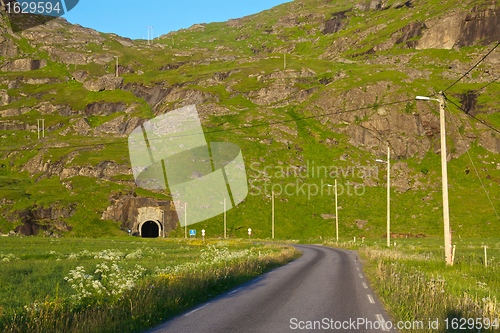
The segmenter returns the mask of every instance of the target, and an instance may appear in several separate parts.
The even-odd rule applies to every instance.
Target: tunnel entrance
[[[159,237],[160,233],[160,227],[158,223],[154,221],[147,221],[142,224],[141,228],[140,233],[143,238],[155,238]]]

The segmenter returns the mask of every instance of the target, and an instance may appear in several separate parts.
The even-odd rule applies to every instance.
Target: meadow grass
[[[423,327],[416,325],[409,329],[399,330],[404,332],[498,332],[500,323],[500,280],[498,276],[500,269],[500,239],[453,239],[456,248],[454,266],[445,266],[442,239],[434,238],[431,239],[395,239],[392,248],[386,247],[385,240],[374,242],[367,241],[358,245],[343,243],[345,247],[358,248],[360,256],[365,260],[365,271],[379,297],[393,318],[393,322],[402,321],[414,323],[423,323]],[[428,322],[439,320],[439,328],[429,328]],[[487,268],[485,264],[484,249],[487,245]],[[483,327],[479,330],[481,323]]]
[[[61,207],[75,205],[77,214],[63,221],[74,228],[66,235],[79,237],[123,234],[118,223],[106,222],[107,230],[102,230],[100,216],[109,204],[109,198],[122,192],[165,199],[169,196],[139,189],[121,180],[132,180],[130,172],[112,177],[111,181],[79,176],[59,182],[57,175],[28,174],[22,168],[39,153],[44,163],[60,163],[67,167],[94,167],[107,160],[123,166],[129,165],[127,138],[98,133],[81,136],[73,132],[74,122],[58,113],[44,114],[35,110],[40,100],[82,111],[91,102],[122,102],[135,111],[130,114],[121,112],[108,116],[87,116],[83,112],[70,118],[86,121],[94,128],[118,117],[151,119],[157,113],[176,108],[180,101],[165,102],[158,110],[132,91],[158,86],[165,90],[194,90],[209,96],[203,104],[218,104],[226,107],[230,114],[207,114],[202,123],[209,141],[229,141],[241,147],[250,180],[257,180],[256,186],[269,186],[267,193],[252,193],[237,209],[228,212],[228,227],[234,237],[246,237],[246,228],[251,227],[259,238],[271,237],[270,221],[271,215],[270,185],[282,188],[288,185],[321,185],[319,177],[260,177],[251,166],[259,161],[259,171],[268,166],[304,166],[307,162],[344,168],[355,167],[381,168],[372,180],[340,175],[337,180],[344,186],[347,181],[364,184],[366,191],[363,195],[340,195],[340,231],[343,235],[376,237],[385,233],[384,166],[376,166],[374,153],[353,145],[345,129],[349,121],[370,128],[368,121],[381,104],[441,89],[452,83],[449,63],[460,63],[467,68],[492,46],[474,46],[448,50],[431,49],[415,50],[399,45],[367,55],[362,53],[373,47],[385,43],[409,22],[422,22],[457,5],[456,1],[430,1],[426,12],[395,6],[396,1],[387,1],[391,8],[381,11],[360,11],[349,1],[329,2],[309,0],[294,4],[287,4],[244,18],[236,28],[223,22],[206,24],[203,29],[184,29],[161,37],[152,45],[146,45],[146,41],[134,41],[135,47],[124,47],[111,35],[103,34],[104,45],[90,43],[85,48],[97,55],[102,53],[118,55],[121,65],[133,68],[135,73],[123,73],[126,89],[95,92],[87,91],[80,82],[69,80],[75,70],[87,70],[92,77],[113,72],[114,59],[107,64],[63,65],[52,60],[47,53],[34,47],[24,38],[16,42],[25,53],[47,60],[47,66],[37,71],[1,73],[6,78],[16,78],[16,89],[3,84],[12,100],[0,110],[27,107],[32,111],[4,119],[30,125],[30,130],[0,130],[3,148],[0,152],[0,159],[6,167],[0,170],[0,195],[8,203],[0,206],[0,232],[5,233],[15,229],[21,222],[12,222],[13,216],[32,207]],[[462,221],[454,227],[462,237],[488,237],[494,229],[495,214],[484,191],[496,202],[499,195],[500,170],[496,164],[497,155],[471,143],[471,153],[486,189],[479,183],[465,154],[449,162],[451,219]],[[393,186],[392,201],[397,210],[394,226],[396,232],[436,236],[441,230],[435,222],[440,216],[439,155],[433,150],[437,141],[429,139],[430,149],[424,158],[398,159],[410,166],[409,176],[403,172],[392,174],[394,184],[408,178],[414,186],[410,191]],[[309,196],[294,190],[292,195],[276,194],[277,238],[324,238],[333,236],[332,222],[320,216],[334,212],[333,195]],[[494,112],[499,91],[497,85],[488,85],[478,99],[479,117],[493,125],[500,124],[499,112]],[[269,90],[268,95],[282,84],[298,92],[313,91],[303,102],[293,94],[279,101],[260,106],[256,96]],[[348,26],[334,34],[321,34],[324,22],[337,12],[346,11]],[[436,105],[408,101],[403,111],[403,105],[384,106],[389,113],[418,113],[426,108],[436,110]],[[448,96],[459,103],[459,93],[484,86],[484,78],[474,83],[464,80]],[[221,216],[204,221],[202,226],[210,235],[222,235]],[[48,131],[44,140],[37,140],[35,125],[42,116]],[[368,93],[363,103],[350,104],[347,92]],[[293,27],[278,24],[291,9],[297,12]],[[335,49],[334,42],[344,42],[343,38],[358,40],[348,48]],[[29,84],[25,78],[51,78],[48,84]],[[470,136],[479,138],[483,127],[473,122]],[[340,114],[361,106],[369,108],[353,114],[352,119]],[[484,6],[479,0],[459,4],[465,10],[477,5]],[[365,229],[358,229],[354,222],[360,219],[369,221]],[[324,19],[312,20],[309,14],[322,15]],[[220,73],[229,74],[227,78],[214,80]],[[283,71],[283,53],[287,58],[287,69]],[[336,145],[325,144],[326,139],[335,139]],[[464,129],[470,124],[461,118],[460,123]],[[324,123],[330,117],[320,118],[319,113],[331,115],[331,120]],[[304,70],[312,76],[296,77]],[[410,133],[400,133],[396,134],[405,139]],[[454,106],[449,105],[449,110],[458,115]],[[268,123],[283,122],[279,128]],[[456,145],[449,139],[451,153]],[[333,182],[332,177],[325,177],[324,182]],[[174,235],[181,236],[184,230],[177,230]],[[327,102],[341,99],[344,104]],[[376,88],[383,83],[388,89]],[[472,211],[483,212],[473,216]]]
[[[31,237],[13,238],[2,237],[0,255],[0,332],[136,332],[155,325],[201,302],[205,301],[274,267],[284,264],[297,257],[297,253],[292,247],[259,244],[242,240],[221,240],[143,239],[134,237],[93,239],[76,238],[52,239]]]

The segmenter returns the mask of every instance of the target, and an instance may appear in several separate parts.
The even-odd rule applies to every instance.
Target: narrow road
[[[272,271],[240,287],[214,299],[147,332],[150,333],[163,333],[170,332],[181,333],[208,332],[219,333],[226,332],[230,333],[243,332],[273,333],[305,331],[312,332],[397,332],[393,329],[387,329],[383,323],[389,319],[366,280],[361,265],[354,252],[315,245],[296,245],[298,249],[303,252],[303,256],[288,264]]]

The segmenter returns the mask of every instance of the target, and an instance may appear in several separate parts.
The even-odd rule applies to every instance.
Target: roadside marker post
[[[485,267],[488,267],[487,252],[487,247],[488,246],[484,245],[484,259]]]

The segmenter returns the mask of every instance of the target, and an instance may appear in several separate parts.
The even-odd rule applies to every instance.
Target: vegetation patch
[[[384,240],[375,242],[367,241],[354,247],[358,249],[360,255],[365,261],[365,271],[379,297],[393,318],[393,323],[400,321],[411,324],[399,332],[500,332],[500,306],[497,302],[500,298],[500,282],[498,275],[500,271],[500,239],[454,239],[456,248],[454,266],[445,266],[444,251],[441,245],[441,239],[393,239],[391,248],[386,248]],[[439,327],[432,326],[438,321]],[[484,250],[486,245],[487,256]]]
[[[232,288],[270,269],[285,264],[298,256],[298,252],[287,246],[254,244],[246,241],[190,240],[146,240],[133,237],[108,239],[65,239],[19,238],[3,238],[0,259],[2,284],[0,290],[0,331],[8,332],[137,332],[158,324],[192,307]]]

